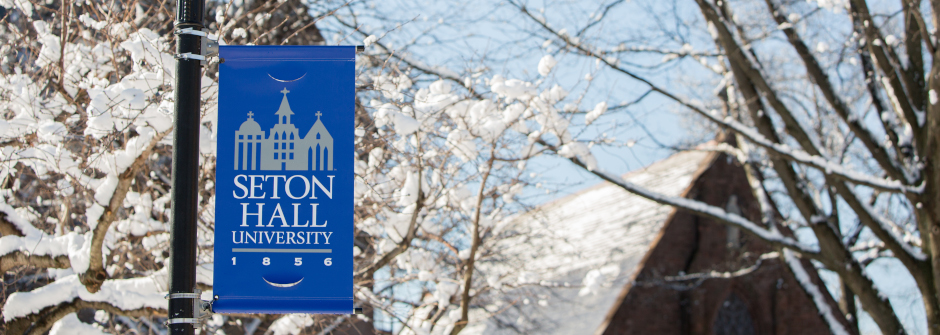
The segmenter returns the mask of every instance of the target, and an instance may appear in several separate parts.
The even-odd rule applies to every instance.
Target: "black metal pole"
[[[172,192],[169,293],[194,293],[196,286],[196,274],[197,230],[196,224],[198,201],[198,171],[201,77],[202,66],[200,60],[178,58],[176,70],[174,128],[172,172]],[[205,0],[178,0],[175,31],[188,28],[198,31],[203,30]],[[193,299],[168,299],[168,318],[173,319],[186,319],[195,317]],[[193,34],[176,34],[177,55],[188,53],[196,55],[201,54],[201,37]],[[173,335],[194,334],[195,329],[193,323],[171,323],[168,332]]]

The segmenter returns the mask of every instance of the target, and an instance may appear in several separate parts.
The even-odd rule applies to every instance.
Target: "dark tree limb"
[[[137,173],[146,162],[156,144],[172,131],[172,128],[155,135],[141,155],[118,177],[118,184],[111,198],[93,232],[91,245],[89,267],[84,273],[79,274],[80,281],[85,285],[89,292],[94,293],[98,291],[103,283],[108,277],[103,260],[103,246],[105,237],[112,223],[119,219],[116,211],[123,207],[123,202]]]

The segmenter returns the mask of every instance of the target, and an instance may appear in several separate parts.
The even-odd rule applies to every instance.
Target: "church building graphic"
[[[285,87],[281,92],[283,96],[279,109],[274,113],[277,118],[277,122],[267,135],[253,118],[254,113],[249,110],[247,120],[242,123],[236,135],[234,168],[237,170],[333,170],[333,138],[320,120],[321,112],[316,111],[317,120],[306,134],[301,138],[298,128],[292,123],[291,118],[293,114],[286,95],[290,92]]]

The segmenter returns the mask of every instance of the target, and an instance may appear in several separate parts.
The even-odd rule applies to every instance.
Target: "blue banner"
[[[222,46],[220,50],[218,140],[216,169],[214,293],[218,298],[212,306],[217,313],[312,313],[351,314],[353,310],[353,232],[355,46]]]

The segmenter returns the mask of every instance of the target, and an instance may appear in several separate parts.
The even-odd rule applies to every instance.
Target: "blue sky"
[[[428,64],[445,66],[457,73],[466,74],[481,70],[486,78],[496,74],[538,83],[543,90],[557,83],[570,93],[568,99],[582,110],[591,110],[597,102],[605,101],[612,107],[632,101],[646,92],[647,87],[588,58],[560,53],[556,45],[546,44],[546,36],[533,29],[536,24],[502,1],[419,1],[390,0],[371,3],[375,6],[364,12],[380,14],[360,16],[360,29],[382,37],[382,42],[394,48],[407,44],[411,53]],[[652,94],[641,102],[606,116],[579,135],[578,139],[590,139],[604,132],[621,142],[636,141],[632,147],[594,147],[593,151],[602,169],[618,173],[634,171],[670,155],[673,151],[660,145],[677,146],[711,138],[712,134],[695,124],[695,119],[665,98]],[[702,26],[698,9],[689,2],[628,1],[606,14],[606,20],[588,30],[582,38],[602,47],[610,48],[621,43],[629,45],[653,45],[677,51],[687,42],[698,50],[709,50],[714,48],[706,32],[694,30]],[[914,334],[925,333],[923,311],[918,293],[906,271],[895,260],[879,260],[867,269],[877,285],[889,295],[902,320]],[[544,188],[526,193],[533,204],[548,201],[600,182],[596,177],[557,157],[541,157],[528,165],[543,179]],[[667,66],[642,71],[653,81],[682,95],[707,102],[715,96],[700,96],[692,87],[707,87],[717,82],[717,78],[693,60],[684,59]],[[544,16],[554,29],[567,29],[571,35],[596,17],[602,8],[596,1],[532,1],[526,5],[530,11]],[[546,79],[536,71],[539,60],[546,54],[553,54],[559,63]],[[628,63],[656,63],[663,55],[650,54],[631,55],[632,59],[620,59]],[[862,333],[877,333],[877,326],[864,314],[861,319]],[[831,293],[839,292],[835,276],[824,272]],[[822,31],[817,37],[838,43],[838,32]],[[344,43],[359,44],[362,39],[352,33]],[[672,31],[692,39],[686,40],[658,32]],[[576,127],[584,124],[579,116],[572,121]],[[802,238],[814,240],[810,233],[800,232]],[[593,81],[586,81],[585,74],[591,74]]]

